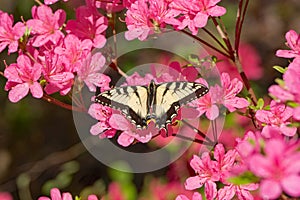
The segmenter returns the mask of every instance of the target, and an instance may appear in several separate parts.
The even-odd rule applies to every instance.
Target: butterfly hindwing
[[[101,93],[96,97],[95,102],[99,103],[103,105],[108,106],[121,111],[125,115],[129,118],[132,123],[136,125],[137,128],[143,128],[147,126],[146,121],[146,117],[148,112],[149,112],[147,104],[148,103],[144,100],[147,99],[148,93],[147,87],[143,86],[125,86],[123,87],[118,87]]]
[[[171,123],[172,120],[177,114],[178,109],[183,105],[188,103],[197,98],[199,98],[204,95],[208,92],[208,88],[202,84],[190,82],[168,82],[170,83],[165,83],[157,85],[156,92],[156,97],[155,114],[158,127],[165,127],[166,124]]]

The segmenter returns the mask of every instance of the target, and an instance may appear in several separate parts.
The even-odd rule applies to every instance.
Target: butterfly
[[[153,121],[159,129],[165,128],[167,124],[171,123],[173,118],[175,117],[180,106],[188,103],[207,94],[209,90],[205,85],[198,83],[182,81],[157,84],[152,80],[148,86],[125,86],[117,87],[113,89],[105,91],[97,95],[94,102],[119,110],[135,125],[137,129],[145,129],[150,122]]]

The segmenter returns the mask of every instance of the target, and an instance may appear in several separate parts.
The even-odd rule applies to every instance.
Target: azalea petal
[[[262,180],[260,184],[260,196],[265,199],[277,199],[280,195],[282,191],[280,184],[278,182],[270,180]]]
[[[114,114],[110,117],[109,122],[110,126],[115,129],[120,130],[124,130],[122,131],[128,130],[131,126],[130,122],[122,115],[118,114]]]
[[[294,119],[299,120],[300,122],[300,107],[298,107],[294,109],[294,111],[293,115]]]
[[[9,81],[11,82],[22,83],[22,80],[19,75],[17,70],[16,69],[17,65],[16,67],[16,64],[13,64],[9,65],[9,66],[5,68],[4,73],[4,75],[8,80]]]
[[[60,200],[73,200],[72,195],[69,193],[63,193],[62,195],[62,199]]]
[[[203,179],[198,176],[192,176],[194,177],[189,177],[185,182],[185,189],[190,190],[192,190],[202,187],[204,183]]]
[[[256,175],[259,176],[263,177],[267,177],[271,176],[272,172],[268,171],[271,170],[273,167],[273,163],[269,163],[271,162],[261,155],[255,154],[257,155],[252,156],[249,161],[251,171]]]
[[[289,58],[293,58],[297,56],[299,54],[294,53],[296,52],[292,50],[277,50],[276,52],[276,56],[278,57]]]
[[[219,115],[219,110],[218,105],[217,107],[214,103],[209,110],[208,108],[206,112],[206,117],[210,120],[215,120]]]
[[[110,127],[107,127],[107,126],[105,122],[99,122],[94,125],[92,127],[91,125],[90,132],[92,135],[97,135],[102,133]]]
[[[220,16],[224,15],[226,12],[226,8],[219,6],[215,6],[213,7],[208,10],[208,14],[211,16],[217,17]]]
[[[52,188],[50,192],[51,200],[62,200],[61,194],[59,190],[60,189],[54,188],[53,189]]]
[[[41,86],[38,82],[34,82],[31,86],[30,84],[30,91],[33,97],[38,98],[42,98],[43,96],[43,90]]]
[[[17,52],[18,48],[18,41],[14,41],[10,43],[8,47],[8,53],[12,53]]]
[[[88,200],[98,200],[97,196],[95,195],[89,195],[88,198]]]
[[[199,156],[195,155],[193,155],[193,157],[191,161],[190,162],[190,166],[195,170],[193,171],[200,172],[202,170],[202,166],[201,168],[202,164],[203,166],[201,158]]]
[[[217,193],[217,186],[215,182],[211,181],[207,181],[205,184],[205,195],[207,200],[212,200],[216,197]]]
[[[277,85],[274,85],[270,86],[268,90],[270,94],[283,101],[292,100],[294,100],[294,95],[292,94],[288,91],[284,89]]]
[[[14,103],[17,102],[23,98],[28,94],[29,90],[29,84],[27,83],[22,83],[24,84],[19,84],[12,88],[9,92],[9,93],[8,97],[10,101]]]
[[[208,18],[208,15],[200,12],[198,12],[194,19],[194,22],[196,27],[201,28],[205,26],[206,26]]]
[[[196,192],[194,192],[192,199],[193,200],[202,200],[202,195],[200,193]]]
[[[290,137],[295,135],[297,131],[297,128],[295,127],[290,127],[284,124],[281,124],[280,127],[280,131],[285,135]]]
[[[298,46],[299,36],[296,32],[297,31],[291,30],[287,32],[285,36],[286,39],[289,47],[293,50],[297,49]]]
[[[234,188],[231,184],[230,186],[225,186],[219,190],[217,194],[218,194],[217,197],[218,200],[229,200],[233,198],[236,192],[235,187]]]
[[[124,132],[122,133],[121,133],[117,140],[118,144],[122,145],[123,147],[127,147],[131,144],[133,143],[134,139],[135,138],[125,132]]]
[[[284,177],[282,181],[281,182],[283,189],[287,194],[293,197],[299,197],[300,195],[300,176],[295,174],[296,175],[291,175]]]
[[[238,199],[253,200],[254,198],[250,192],[246,190],[239,190],[238,189],[237,194]]]
[[[225,150],[223,144],[217,144],[214,151],[214,157],[217,161],[221,162],[224,158],[225,154]]]

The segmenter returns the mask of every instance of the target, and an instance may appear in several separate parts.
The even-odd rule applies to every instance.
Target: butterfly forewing
[[[165,127],[166,124],[171,123],[172,120],[177,114],[178,109],[183,105],[188,103],[197,98],[199,98],[204,95],[208,92],[208,88],[202,84],[190,82],[171,82],[167,83],[164,83],[157,86],[156,91],[156,98],[155,113],[157,118],[157,122],[159,127]]]
[[[147,100],[148,92],[147,87],[141,86],[125,86],[123,87],[118,87],[101,93],[96,97],[95,102],[99,103],[103,105],[108,106],[121,111],[127,118],[129,118],[132,123],[136,125],[137,128],[143,128],[147,126],[146,121],[146,117],[148,112],[147,103],[146,98]]]

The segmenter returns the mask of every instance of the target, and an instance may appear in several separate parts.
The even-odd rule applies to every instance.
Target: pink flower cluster
[[[199,28],[203,28],[207,23],[209,17],[216,17],[224,15],[227,9],[216,5],[220,0],[194,0],[190,1],[180,0],[171,1],[165,0],[137,0],[131,4],[127,11],[125,20],[127,25],[128,30],[126,33],[126,39],[131,40],[137,38],[141,40],[145,40],[149,34],[153,34],[155,32],[160,32],[160,29],[166,27],[166,25],[171,25],[178,30],[182,30],[188,27],[191,31],[193,35],[197,34]]]
[[[300,144],[298,140],[291,140],[287,141],[281,134],[279,130],[275,128],[270,128],[266,130],[268,137],[266,137],[259,132],[254,133],[250,131],[245,135],[243,139],[239,139],[236,148],[243,160],[244,168],[239,171],[249,170],[256,176],[260,178],[259,189],[260,196],[266,199],[276,199],[284,192],[293,197],[299,197],[300,193],[300,187],[298,183],[300,179],[299,172],[299,158],[300,154],[299,150]]]
[[[191,166],[195,172],[197,176],[193,176],[187,179],[185,183],[185,188],[188,190],[193,190],[204,186],[204,190],[206,199],[211,200],[216,199],[221,200],[225,199],[227,200],[232,199],[236,194],[239,199],[253,199],[250,191],[256,190],[259,186],[256,184],[251,184],[235,185],[229,182],[228,179],[230,176],[232,171],[237,164],[238,156],[239,156],[236,150],[230,150],[226,153],[223,145],[218,143],[214,149],[214,158],[213,160],[208,152],[202,153],[201,157],[194,155],[190,163]],[[200,195],[196,193],[192,199],[201,199]],[[222,188],[218,188],[217,183],[221,183],[224,185]],[[179,200],[180,198],[184,200],[188,198],[180,196],[176,198]]]
[[[205,113],[206,117],[211,120],[215,119],[219,116],[221,107],[226,107],[231,113],[237,109],[245,108],[250,105],[246,99],[235,96],[241,91],[243,87],[243,83],[236,78],[235,77],[232,81],[228,73],[221,73],[221,82],[222,88],[217,83],[215,86],[211,86],[209,93],[202,98],[193,102],[199,112],[199,116]],[[202,79],[200,79],[197,81],[206,85],[208,84]]]
[[[68,21],[66,25],[66,30],[63,31],[66,18],[66,12],[60,9],[53,12],[51,8],[45,5],[32,7],[32,19],[27,20],[25,24],[18,22],[13,27],[13,18],[6,13],[1,12],[0,31],[0,52],[7,46],[9,47],[8,53],[17,52],[19,47],[19,56],[16,63],[13,63],[5,68],[4,75],[7,79],[5,90],[9,91],[8,97],[11,102],[18,102],[30,92],[34,98],[42,98],[44,94],[52,94],[58,92],[63,96],[69,93],[75,81],[75,75],[78,75],[78,80],[86,85],[90,91],[95,92],[96,87],[107,88],[110,78],[100,73],[101,68],[105,65],[106,59],[99,53],[92,55],[91,50],[95,47],[99,48],[104,46],[106,40],[103,34],[107,27],[106,18],[99,13],[94,6],[81,6],[76,11],[77,19]]]
[[[286,33],[286,37],[287,43],[291,50],[278,50],[275,54],[279,57],[290,58],[294,58],[285,71],[283,75],[283,83],[278,85],[272,85],[269,89],[270,94],[275,97],[278,101],[283,103],[288,102],[294,102],[299,106],[293,106],[293,116],[295,120],[300,120],[300,93],[299,89],[300,79],[300,47],[299,36],[294,30],[290,30],[290,31]]]

